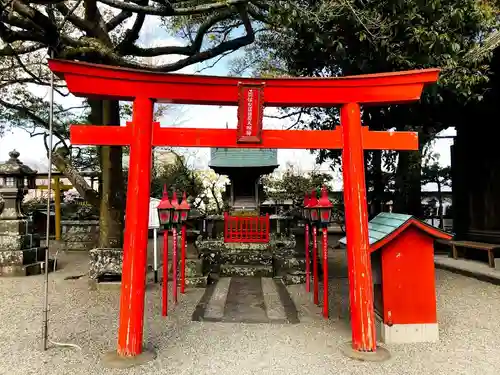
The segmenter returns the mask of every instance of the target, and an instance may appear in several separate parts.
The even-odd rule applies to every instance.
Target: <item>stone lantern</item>
[[[36,175],[38,173],[22,163],[19,159],[20,153],[14,150],[9,153],[9,160],[0,164],[0,194],[3,199],[3,206],[0,210],[0,220],[12,220],[25,218],[21,208],[22,200],[29,189],[35,189]]]
[[[3,203],[0,207],[0,276],[24,276],[41,273],[44,259],[45,248],[40,248],[40,237],[32,233],[31,223],[24,215],[21,208],[22,201],[29,188],[35,188],[36,172],[18,160],[20,153],[14,150],[9,153],[10,158],[4,163],[0,163],[0,194],[3,199]]]

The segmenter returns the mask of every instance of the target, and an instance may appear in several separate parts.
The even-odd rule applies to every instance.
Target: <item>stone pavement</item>
[[[51,346],[47,352],[40,351],[43,290],[43,276],[20,278],[0,278],[0,318],[0,375],[104,375],[108,374],[159,375],[222,375],[273,374],[299,375],[356,374],[385,375],[449,375],[453,374],[476,375],[498,375],[500,366],[500,325],[497,320],[500,309],[500,287],[443,270],[437,270],[436,277],[440,338],[437,344],[387,345],[393,357],[389,361],[382,363],[363,363],[350,360],[342,356],[338,348],[350,338],[347,303],[348,293],[344,251],[332,251],[330,255],[331,275],[330,294],[330,320],[322,320],[320,308],[311,303],[311,295],[306,293],[302,285],[286,287],[297,311],[298,324],[240,323],[193,321],[192,316],[206,290],[194,289],[180,296],[177,307],[170,301],[168,318],[161,317],[160,286],[152,284],[150,273],[146,299],[144,342],[156,351],[158,359],[144,366],[128,370],[111,370],[102,368],[100,358],[103,353],[116,347],[119,300],[119,291],[115,289],[89,290],[85,278],[67,279],[86,273],[88,258],[78,254],[65,254],[60,261],[64,268],[50,275],[50,338],[55,341],[78,344],[83,350]],[[280,317],[283,313],[277,302],[264,300],[276,312],[266,308],[267,317]],[[261,288],[267,291],[270,285],[265,281]],[[216,309],[209,314],[221,314]]]
[[[482,262],[474,260],[462,259],[454,259],[446,255],[435,255],[435,264],[437,268],[443,269],[448,271],[475,278],[479,280],[489,282],[500,286],[500,270],[496,269],[490,268],[487,262]]]
[[[280,280],[269,278],[247,277],[229,277],[221,279],[208,287],[199,302],[192,316],[193,321],[227,322],[234,323],[268,323],[291,324],[299,323],[296,308],[285,285]]]

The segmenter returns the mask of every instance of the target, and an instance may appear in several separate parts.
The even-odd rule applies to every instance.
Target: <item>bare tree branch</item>
[[[191,7],[181,8],[177,8],[172,5],[170,1],[165,1],[165,6],[156,6],[140,5],[129,2],[117,0],[100,0],[102,3],[118,9],[131,11],[147,15],[163,16],[163,17],[187,15],[196,15],[205,13],[209,11],[214,11],[226,8],[235,5],[246,3],[244,0],[239,0],[215,1],[209,4],[197,5]]]

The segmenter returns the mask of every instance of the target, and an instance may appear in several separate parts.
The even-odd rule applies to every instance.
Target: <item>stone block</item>
[[[15,220],[0,220],[0,233],[3,235],[14,235],[30,233],[31,231],[31,222],[25,219],[17,219]]]
[[[89,279],[96,280],[105,275],[114,275],[119,276],[122,274],[123,254],[123,250],[120,248],[96,248],[89,251],[90,260],[89,265]]]
[[[0,251],[0,276],[22,276],[37,275],[43,273],[43,266],[45,255],[45,247],[40,247],[38,248],[27,249],[15,251]],[[54,259],[49,259],[49,272],[53,271]]]
[[[71,250],[89,250],[97,246],[99,235],[99,221],[95,220],[65,220],[61,221],[62,231],[61,239],[65,242],[66,249]]]
[[[290,270],[284,274],[282,278],[285,285],[293,285],[304,284],[306,281],[306,275],[304,271],[296,270]]]
[[[0,234],[0,250],[13,251],[25,249],[29,249],[33,247],[37,247],[39,244],[39,237],[31,234],[12,235],[8,235]]]
[[[273,266],[264,266],[260,265],[256,266],[252,265],[236,265],[222,264],[220,270],[220,276],[223,277],[246,276],[257,277],[274,277]]]

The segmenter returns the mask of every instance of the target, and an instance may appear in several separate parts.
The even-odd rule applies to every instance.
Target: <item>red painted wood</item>
[[[163,239],[163,273],[162,296],[162,316],[167,316],[168,312],[168,230],[165,230]]]
[[[328,320],[329,317],[329,307],[328,284],[328,233],[327,228],[322,228],[322,244],[323,266],[323,317]]]
[[[265,216],[246,217],[242,216],[231,216],[226,212],[224,215],[224,241],[230,243],[230,242],[253,243],[269,243],[270,218],[268,214]]]
[[[383,319],[386,324],[428,324],[437,322],[435,280],[434,251],[434,237],[417,226],[409,225],[388,243],[377,251],[382,251],[382,281],[383,303]]]
[[[153,124],[153,139],[152,146],[193,147],[219,147],[236,148],[241,146],[237,141],[237,131],[233,129],[168,128],[160,128],[159,125]],[[245,144],[246,148],[276,148],[299,149],[342,149],[341,130],[339,126],[336,130],[330,131],[298,130],[262,130],[262,142]],[[75,145],[130,145],[130,130],[133,124],[127,127],[86,125],[71,125],[70,142]],[[371,131],[363,126],[363,148],[373,150],[418,150],[418,136],[416,132],[397,132]]]
[[[318,257],[317,234],[317,229],[315,225],[312,225],[312,229],[313,247],[312,252],[313,250],[313,299],[315,304],[319,306],[319,287],[318,264]]]
[[[265,106],[327,106],[352,102],[367,103],[398,103],[419,100],[424,84],[437,82],[439,69],[430,69],[335,78],[277,78],[273,79],[228,77],[156,73],[103,65],[61,60],[49,60],[49,68],[60,77],[66,80],[69,90],[76,96],[102,96],[125,100],[131,100],[141,94],[161,102],[186,104],[225,105],[238,105],[238,84],[265,84]]]
[[[310,260],[309,243],[310,239],[309,232],[309,225],[307,222],[305,225],[305,258],[306,266],[305,264],[306,278],[306,291],[310,293]]]
[[[174,224],[172,229],[173,243],[173,258],[172,265],[173,278],[172,282],[173,296],[174,303],[177,304],[178,302],[177,276],[178,274],[178,234],[177,229]]]
[[[185,278],[186,256],[186,226],[182,224],[181,233],[181,271],[181,283],[180,290],[181,294],[185,294],[185,288],[186,282]]]
[[[367,201],[366,200],[366,185],[364,169],[364,152],[362,142],[362,133],[359,104],[349,103],[341,107],[341,118],[344,146],[342,153],[342,165],[344,180],[344,196],[348,261],[348,276],[349,280],[352,336],[353,349],[360,351],[376,351],[376,337],[373,301],[373,293],[372,274],[369,249]]]
[[[128,174],[128,192],[126,202],[126,218],[124,237],[124,246],[118,338],[118,354],[124,356],[135,356],[142,352],[146,276],[150,183],[150,177],[152,130],[151,126],[153,111],[153,104],[151,100],[144,98],[139,98],[134,101],[133,108],[133,120],[135,125],[132,129],[132,136],[130,140],[130,164]]]
[[[238,122],[237,129],[238,134],[237,143],[260,143],[262,139],[263,118],[264,112],[264,84],[253,85],[245,84],[239,84]]]

